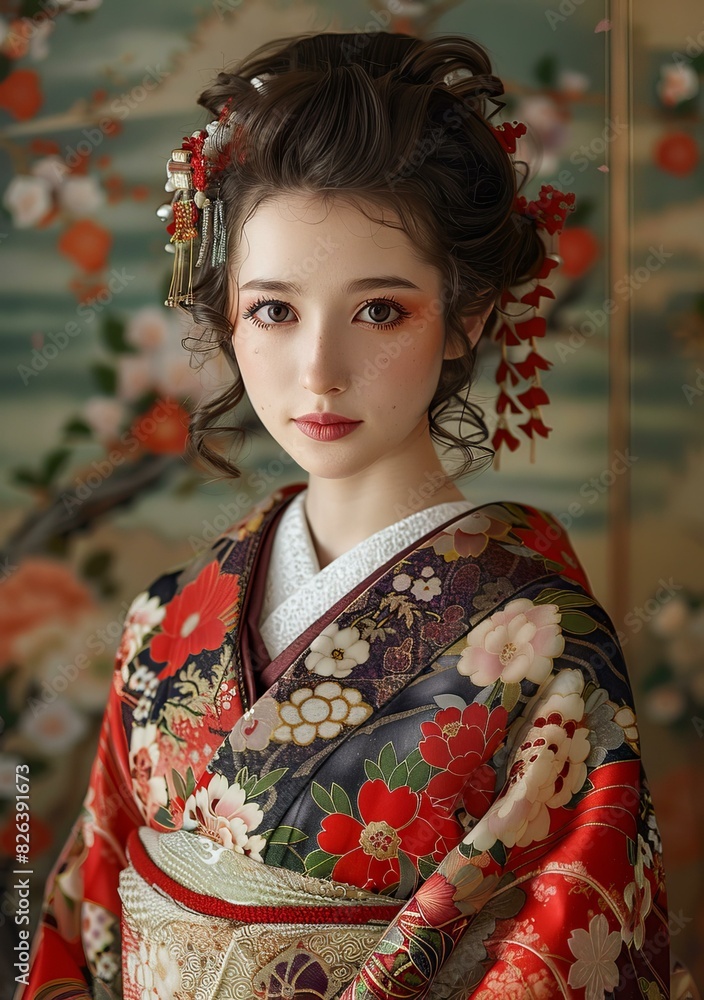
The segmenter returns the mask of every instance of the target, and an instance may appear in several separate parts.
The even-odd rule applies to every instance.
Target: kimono
[[[16,1000],[107,999],[178,1000],[453,998],[669,998],[671,989],[668,915],[660,836],[641,759],[632,692],[614,624],[598,602],[561,524],[550,513],[516,502],[442,504],[404,518],[317,572],[301,504],[305,483],[279,488],[189,562],[164,573],[134,600],[126,618],[85,804],[49,880],[25,982]]]

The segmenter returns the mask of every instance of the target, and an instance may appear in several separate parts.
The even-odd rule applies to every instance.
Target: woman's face
[[[437,387],[443,358],[456,355],[446,351],[439,271],[415,257],[411,242],[402,230],[374,223],[352,205],[337,197],[329,210],[316,196],[287,195],[262,203],[245,226],[240,252],[241,265],[232,286],[238,300],[232,309],[233,347],[248,396],[266,429],[299,466],[314,476],[337,479],[357,474],[379,462],[409,459],[408,448],[427,458],[423,436],[428,434],[427,410]],[[314,412],[333,413],[357,422],[347,434],[325,438],[308,435],[295,419]],[[477,340],[482,326],[469,334]],[[393,218],[385,208],[384,219]]]

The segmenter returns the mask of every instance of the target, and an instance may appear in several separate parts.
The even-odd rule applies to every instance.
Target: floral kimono
[[[123,997],[127,1000],[197,1000],[425,998],[670,998],[668,917],[659,833],[642,764],[630,683],[614,626],[596,598],[560,524],[548,513],[517,503],[439,505],[398,521],[318,572],[306,572],[312,545],[300,530],[303,483],[277,490],[184,567],[167,572],[135,599],[127,616],[85,806],[51,875],[22,1000]]]

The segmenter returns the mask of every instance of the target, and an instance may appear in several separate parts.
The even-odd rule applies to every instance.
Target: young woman
[[[216,120],[176,149],[169,164],[177,255],[169,304],[189,307],[200,336],[227,357],[234,376],[226,391],[195,416],[191,435],[197,452],[222,474],[240,475],[211,438],[245,393],[266,429],[309,478],[269,494],[189,564],[166,572],[135,600],[127,618],[85,807],[50,879],[23,998],[311,998],[670,997],[669,932],[660,839],[641,760],[631,687],[618,639],[557,519],[520,502],[472,503],[442,467],[433,442],[451,444],[471,463],[487,433],[480,409],[462,399],[473,379],[478,338],[501,319],[497,306],[512,286],[545,273],[541,228],[562,221],[570,199],[549,188],[546,215],[522,211],[509,130],[491,124],[485,103],[504,92],[481,45],[465,38],[375,33],[307,35],[263,46],[200,96]],[[475,433],[437,420],[456,404]],[[202,248],[194,264],[195,221]]]

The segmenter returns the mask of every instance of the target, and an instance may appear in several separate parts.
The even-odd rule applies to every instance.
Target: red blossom
[[[393,886],[400,878],[399,852],[406,854],[417,867],[418,859],[430,855],[437,863],[460,841],[463,831],[457,819],[440,815],[426,794],[412,791],[407,785],[391,790],[381,778],[365,782],[359,792],[357,800],[361,821],[339,812],[324,817],[318,841],[321,850],[340,857],[333,867],[332,878],[373,891]]]
[[[524,341],[532,338],[545,336],[546,327],[546,321],[543,317],[535,316],[527,320],[516,322],[515,327],[517,336]]]
[[[552,367],[553,362],[546,359],[537,352],[533,350],[522,362],[515,363],[515,368],[525,380],[534,376],[537,369],[546,370]]]
[[[507,445],[511,451],[515,451],[520,446],[520,440],[513,435],[506,427],[497,427],[492,439],[491,444],[495,451],[498,451],[503,444]]]
[[[552,429],[552,428],[545,425],[543,421],[537,417],[531,416],[527,422],[519,425],[520,429],[531,439],[536,433],[545,438],[546,438]]]
[[[206,169],[203,154],[203,147],[204,143],[207,138],[207,132],[204,128],[197,135],[189,137],[185,137],[181,148],[192,151],[191,162],[193,181],[193,187],[200,191],[204,191],[206,186]]]
[[[509,406],[512,413],[520,413],[521,409],[509,395],[505,391],[501,391],[496,404],[496,411],[499,413],[503,413]]]
[[[543,228],[551,235],[561,231],[568,213],[574,210],[575,200],[574,192],[565,193],[548,184],[541,187],[538,199],[527,201],[524,196],[517,196],[515,203],[515,209],[521,214],[534,219],[538,228]]]
[[[507,346],[514,346],[520,344],[520,339],[516,334],[514,327],[504,320],[502,322],[493,335],[493,339],[497,342],[501,342],[503,340]]]
[[[537,283],[534,289],[531,290],[522,296],[520,300],[523,303],[538,308],[540,303],[540,298],[555,298],[555,296],[551,289],[539,283]]]
[[[62,234],[57,242],[60,253],[74,261],[85,272],[92,274],[105,268],[112,243],[112,234],[102,226],[89,219],[80,219],[71,224]]]
[[[508,153],[512,154],[516,152],[516,140],[527,132],[527,126],[521,122],[514,121],[512,124],[507,122],[493,128],[494,133],[501,144]]]
[[[42,155],[59,154],[61,148],[57,142],[41,138],[35,138],[30,141],[29,146],[30,149],[34,154],[42,156]]]
[[[494,788],[495,772],[486,763],[494,754],[504,738],[508,715],[506,709],[499,706],[490,712],[485,704],[473,703],[462,710],[452,706],[438,712],[432,721],[421,724],[422,739],[419,745],[420,752],[425,762],[442,770],[430,780],[427,791],[432,800],[446,801],[448,808],[453,808],[461,793],[468,811],[473,815],[481,815],[475,811],[485,803],[487,808]]]
[[[536,277],[540,279],[544,279],[549,277],[552,270],[558,266],[558,260],[553,257],[546,255],[540,270],[537,274]]]
[[[136,417],[130,428],[130,432],[141,444],[145,451],[155,454],[183,454],[188,438],[189,412],[174,401],[167,399],[159,399],[146,411]]]
[[[0,108],[4,109],[17,121],[25,121],[34,117],[43,104],[43,95],[39,75],[35,69],[17,69],[10,73],[0,84]]]
[[[150,644],[150,655],[155,662],[165,662],[166,666],[159,672],[159,677],[173,676],[184,663],[189,656],[196,655],[206,649],[217,649],[223,642],[227,628],[232,626],[236,619],[239,590],[239,576],[221,573],[219,564],[216,560],[210,562],[199,574],[196,579],[187,584],[169,603],[161,626],[162,631],[153,637]]]
[[[527,390],[517,396],[518,399],[526,410],[532,410],[542,405],[547,405],[550,401],[547,393],[542,386],[534,385]]]
[[[510,378],[512,386],[514,386],[518,383],[519,378],[514,369],[520,369],[518,364],[513,365],[503,358],[502,358],[497,369],[496,376],[496,380],[499,385],[505,382],[507,378]]]

